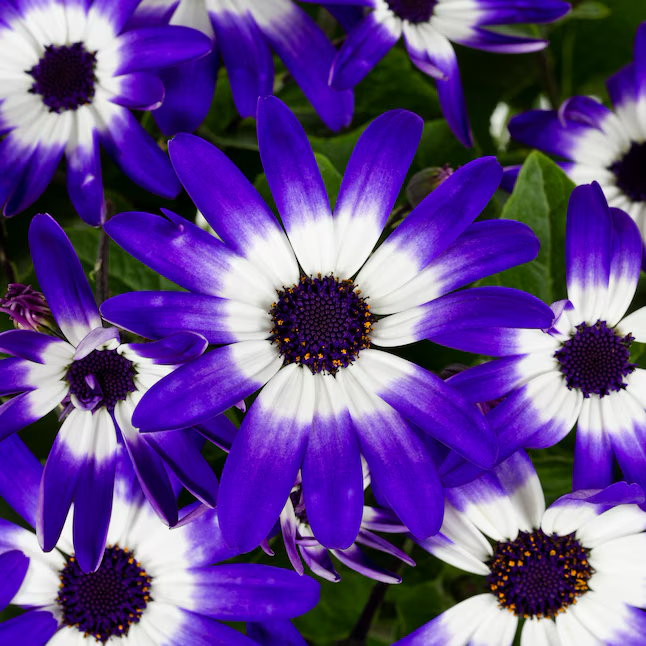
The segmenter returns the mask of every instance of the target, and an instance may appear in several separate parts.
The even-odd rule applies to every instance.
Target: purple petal
[[[111,0],[93,0],[92,5],[90,10],[91,14],[98,14],[104,19],[109,21],[114,29],[114,33],[119,33],[124,27],[137,6],[141,0],[120,0],[117,4]]]
[[[483,328],[550,328],[553,318],[553,313],[549,307],[533,296],[512,288],[498,287],[476,287],[448,294],[416,308],[383,318],[374,326],[372,340],[374,344],[384,347],[398,346],[425,338],[440,343],[445,336],[451,341],[455,340],[459,333],[465,332],[465,345],[470,342],[466,335],[474,331],[477,337]]]
[[[154,70],[174,65],[206,55],[212,48],[211,40],[201,32],[187,27],[173,25],[169,26],[146,27],[126,32],[117,38],[114,44],[120,61],[112,75],[117,76],[147,70]]]
[[[566,241],[565,256],[568,297],[585,321],[594,324],[605,311],[612,256],[613,220],[604,195],[599,185],[595,182],[591,185],[578,186],[572,192],[568,206],[566,225]]]
[[[112,454],[94,458],[87,461],[83,468],[74,499],[73,539],[74,543],[75,557],[81,569],[85,572],[93,572],[98,569],[102,561],[111,516],[116,464],[116,440],[113,428],[97,429],[112,434]]]
[[[253,14],[262,32],[295,81],[324,123],[332,130],[337,130],[350,124],[353,107],[353,94],[349,91],[338,92],[328,86],[328,75],[336,52],[319,27],[302,9],[292,2],[281,2],[279,6],[276,2],[271,7],[265,3],[255,4]]]
[[[178,606],[174,611],[179,613],[180,621],[173,624],[172,644],[182,645],[209,646],[254,646],[255,642],[231,627],[222,624],[201,614],[201,608],[196,608],[197,612],[192,612]]]
[[[493,53],[504,53],[511,54],[528,53],[542,50],[548,45],[548,41],[546,40],[503,34],[474,26],[470,28],[467,34],[455,38],[455,42],[465,46]]]
[[[363,351],[353,370],[361,369],[361,377],[365,383],[372,378],[376,394],[419,428],[474,463],[484,468],[492,468],[497,456],[497,439],[484,417],[475,407],[469,405],[463,396],[435,375],[405,360],[384,352],[369,349]]]
[[[396,411],[368,391],[350,370],[337,372],[337,380],[341,376],[349,401],[352,420],[359,438],[362,452],[368,464],[372,477],[394,511],[415,536],[424,537],[437,532],[441,526],[444,506],[442,489],[434,462],[421,441]]]
[[[352,545],[348,549],[332,551],[333,555],[340,561],[349,568],[361,574],[374,580],[389,584],[396,584],[401,582],[401,577],[378,565],[364,554],[356,545]]]
[[[178,520],[178,514],[176,504],[176,496],[161,458],[132,424],[132,413],[131,408],[126,401],[118,402],[114,412],[115,416],[115,421],[121,432],[127,451],[140,484],[147,499],[161,519],[170,526],[174,526]]]
[[[135,353],[140,357],[147,358],[156,364],[167,365],[174,365],[188,362],[200,356],[208,345],[206,339],[198,334],[190,332],[175,332],[158,341],[150,343],[133,343],[124,345],[126,349]]]
[[[215,32],[217,45],[227,72],[236,109],[242,117],[255,117],[258,98],[273,93],[273,63],[269,48],[252,16],[250,11],[233,12],[216,10],[210,12],[211,21]]]
[[[29,231],[29,243],[35,273],[42,291],[57,323],[68,340],[75,346],[92,330],[102,325],[98,310],[91,290],[75,252],[67,237],[59,225],[48,215],[37,215],[32,219]]]
[[[420,139],[422,130],[422,121],[414,114],[401,110],[393,110],[382,115],[373,121],[360,136],[348,162],[339,191],[334,213],[334,224],[337,250],[336,271],[343,276],[352,276],[365,261],[380,236],[398,195]]]
[[[49,183],[63,155],[65,144],[60,142],[52,146],[37,145],[31,154],[20,178],[14,186],[13,190],[4,207],[4,215],[10,216],[20,212],[32,204],[43,192]]]
[[[215,506],[217,499],[218,485],[217,478],[197,447],[187,437],[191,430],[181,430],[152,433],[145,436],[145,441],[154,448],[187,489],[201,501],[211,507]]]
[[[347,408],[339,406],[338,401],[343,399],[335,379],[319,375],[315,378],[316,390],[316,406],[302,467],[302,486],[309,523],[317,540],[326,548],[347,548],[352,544],[359,531],[363,509],[363,480],[359,447]]]
[[[68,387],[66,383],[60,381],[58,384],[23,393],[15,396],[0,405],[0,440],[3,440],[15,432],[42,418],[55,408],[63,399],[67,393]]]
[[[129,108],[145,110],[154,110],[160,106],[165,97],[165,91],[163,83],[158,76],[144,72],[132,72],[117,78],[119,88],[115,88],[115,95],[109,99],[114,103]]]
[[[174,199],[182,188],[174,172],[167,156],[134,118],[128,109],[115,105],[110,112],[110,116],[106,131],[99,131],[100,140],[109,155],[122,172],[133,181],[145,189],[157,195],[170,199]]]
[[[232,297],[245,302],[270,304],[275,296],[275,290],[269,280],[256,268],[208,233],[187,220],[168,211],[163,211],[168,219],[141,212],[124,213],[114,217],[105,225],[105,231],[128,253],[165,277],[188,290],[218,296]]]
[[[606,81],[606,85],[608,94],[615,109],[625,109],[638,102],[635,63],[630,63],[611,76]]]
[[[208,295],[182,292],[132,292],[111,297],[101,305],[100,310],[103,317],[108,321],[148,339],[160,339],[179,330],[191,331],[204,336],[209,343],[218,344],[230,343],[237,340],[236,335],[231,330],[227,320],[227,306],[231,301]],[[181,332],[186,335],[191,332]]]
[[[569,3],[559,0],[478,0],[478,24],[485,24],[500,25],[520,23],[538,23],[553,22],[567,13],[570,9]]]
[[[145,431],[168,430],[183,428],[209,420],[260,388],[280,369],[282,361],[268,341],[249,341],[218,348],[181,367],[157,383],[148,390],[139,404],[133,417],[134,425]]]
[[[179,132],[192,132],[198,128],[208,113],[215,88],[218,60],[215,50],[209,54],[197,60],[185,62],[176,66],[160,70],[159,77],[163,84],[165,93],[162,105],[152,112],[153,119],[163,133],[167,136],[172,136]]]
[[[259,623],[255,622],[247,623],[247,633],[249,637],[262,646],[306,646],[306,642],[293,625],[289,621],[283,620],[271,620]]]
[[[575,440],[572,486],[573,490],[607,487],[612,483],[614,462],[612,448],[608,434],[603,427],[602,408],[602,402],[598,399],[589,398],[584,400],[577,426]]]
[[[613,236],[608,292],[608,302],[606,306],[606,321],[609,326],[616,325],[626,312],[632,301],[637,287],[642,262],[643,246],[638,227],[629,215],[618,209],[612,207],[610,211],[612,220]]]
[[[315,547],[311,546],[299,546],[299,550],[303,559],[312,572],[328,581],[335,583],[339,582],[341,578],[336,571],[333,565],[327,550],[321,546]]]
[[[31,646],[43,646],[49,642],[56,632],[58,628],[58,622],[51,612],[35,610],[30,610],[25,613],[11,619],[4,620],[0,625],[0,643],[8,644],[23,644]]]
[[[223,539],[216,510],[208,509],[198,516],[181,530],[190,544],[190,560],[192,567],[207,565],[224,561],[239,554],[228,547]],[[187,508],[183,508],[181,512],[184,517]]]
[[[61,350],[69,349],[69,345],[60,339],[30,330],[10,330],[0,333],[0,352],[6,354],[17,356],[40,364],[48,363],[48,358],[58,355]]]
[[[86,357],[100,346],[108,342],[115,340],[119,341],[119,333],[117,329],[113,327],[104,328],[98,327],[88,333],[77,346],[76,351],[73,356],[74,361],[80,360]]]
[[[574,121],[563,122],[556,111],[532,110],[513,117],[507,125],[512,138],[530,147],[536,148],[550,154],[570,159],[581,139],[587,135],[591,129],[589,125]]]
[[[237,433],[238,429],[223,415],[217,415],[216,417],[196,425],[195,429],[207,439],[215,444],[224,450],[228,452]]]
[[[264,619],[287,619],[307,612],[317,603],[319,595],[319,584],[307,576],[300,576],[292,571],[269,566],[243,563],[193,569],[191,572],[194,578],[194,594],[201,614],[228,621],[260,621]]]
[[[0,453],[0,497],[33,528],[36,524],[36,510],[39,488],[43,470],[42,466],[17,435],[13,435],[2,441]],[[17,482],[21,483],[19,487],[15,486]]]
[[[298,281],[298,270],[293,251],[275,217],[246,178],[224,154],[205,140],[181,133],[169,145],[169,153],[174,167],[182,183],[197,207],[228,247],[247,258],[271,277],[273,283],[288,284]]]
[[[416,564],[410,556],[387,541],[383,538],[363,528],[362,529],[357,537],[356,542],[358,544],[363,545],[384,553],[394,556],[412,567]]]
[[[330,72],[330,86],[337,90],[344,90],[353,87],[363,79],[387,53],[399,39],[401,35],[401,28],[395,20],[390,24],[385,24],[375,17],[375,13],[371,12],[360,21],[350,32],[335,57]]]
[[[0,359],[0,375],[2,375],[2,380],[0,383],[0,396],[4,396],[32,390],[38,386],[30,376],[32,372],[33,363],[19,358],[10,358],[6,359]]]
[[[92,125],[90,113],[85,111],[81,108],[77,112],[75,139],[75,145],[68,145],[66,152],[66,181],[68,193],[76,211],[85,222],[91,226],[99,226],[105,218],[105,208],[100,160],[99,139],[98,134]]]
[[[36,515],[36,530],[40,545],[44,551],[51,551],[58,541],[85,465],[88,461],[94,435],[92,413],[75,409],[69,415],[61,427],[47,458],[40,486]]]
[[[257,126],[259,151],[269,187],[297,258],[306,274],[328,271],[334,261],[333,225],[326,191],[312,151],[303,128],[286,105],[274,97],[265,97],[259,101]]]
[[[493,157],[485,157],[464,165],[433,191],[411,212],[370,258],[357,277],[356,283],[375,300],[402,286],[448,247],[470,225],[487,203],[500,183],[503,170]],[[397,272],[393,272],[393,262],[403,266]],[[403,256],[407,262],[400,261]]]
[[[422,71],[435,79],[439,102],[443,113],[451,130],[462,144],[467,147],[472,147],[472,141],[456,57],[452,46],[448,39],[437,31],[432,29],[423,32],[414,26],[404,23],[404,40],[412,63]]]
[[[243,552],[252,550],[269,534],[286,502],[302,462],[313,415],[314,379],[310,372],[291,364],[281,369],[262,390],[241,425],[223,469],[218,507],[222,532],[227,544]]]
[[[12,550],[0,554],[0,571],[3,575],[0,579],[0,610],[4,609],[11,601],[20,588],[26,575],[29,564],[29,558],[20,551],[16,550]]]

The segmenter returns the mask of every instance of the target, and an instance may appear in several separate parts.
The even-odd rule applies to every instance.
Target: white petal
[[[637,343],[646,343],[646,305],[626,316],[615,328],[617,332],[621,335],[631,334]]]
[[[562,645],[555,622],[550,619],[537,619],[533,617],[526,619],[522,629],[520,646],[562,646]]]
[[[621,537],[639,533],[646,530],[646,512],[640,509],[638,505],[625,504],[616,506],[593,518],[578,529],[576,535],[586,548],[595,548],[604,543]]]

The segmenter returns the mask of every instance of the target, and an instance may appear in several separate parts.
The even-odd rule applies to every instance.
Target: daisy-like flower
[[[634,48],[634,61],[609,78],[606,85],[614,110],[609,109],[594,99],[582,96],[573,97],[564,102],[558,111],[548,110],[533,110],[514,117],[509,124],[511,137],[525,144],[567,160],[558,164],[577,185],[598,181],[610,205],[626,211],[638,225],[642,238],[646,244],[646,111],[642,110],[646,90],[646,23],[642,23],[637,31]],[[511,167],[506,178],[511,184],[518,169]]]
[[[635,646],[646,642],[646,614],[640,609],[646,607],[646,562],[643,557],[646,546],[646,514],[637,505],[645,500],[641,487],[620,482],[603,489],[579,490],[561,497],[546,510],[542,488],[529,458],[522,452],[517,452],[489,473],[466,485],[446,490],[445,522],[439,534],[417,543],[423,548],[449,564],[484,577],[483,593],[463,601],[396,643],[400,645],[447,646],[509,646],[513,643],[520,618],[524,619],[521,635],[522,646],[558,645],[563,646]]]
[[[80,568],[68,525],[55,548],[51,553],[42,553],[33,532],[6,521],[0,521],[0,562],[3,578],[0,588],[0,606],[10,603],[25,609],[24,613],[0,624],[0,643],[60,646],[108,644],[126,646],[159,646],[163,644],[249,646],[258,643],[218,621],[269,621],[274,631],[281,622],[285,622],[285,633],[292,637],[294,630],[286,620],[310,610],[318,600],[318,584],[313,580],[276,567],[250,564],[214,564],[236,555],[222,540],[215,510],[210,510],[186,525],[171,531],[161,523],[143,495],[124,449],[120,446],[114,497],[114,513],[109,527],[105,554],[96,572],[86,573]],[[0,457],[0,493],[22,518],[33,527],[42,467],[16,436],[3,442]]]
[[[141,436],[130,420],[134,407],[147,389],[181,364],[198,356],[206,348],[206,340],[198,334],[183,331],[153,343],[120,344],[117,328],[103,326],[92,292],[74,250],[59,225],[49,215],[36,215],[30,224],[29,239],[35,274],[55,320],[64,336],[59,338],[28,330],[11,330],[0,334],[0,351],[13,357],[0,360],[0,395],[17,395],[0,405],[0,439],[4,439],[47,414],[61,403],[65,417],[46,462],[38,500],[38,519],[35,525],[42,548],[48,552],[56,545],[71,505],[74,500],[74,541],[77,561],[84,571],[91,571],[101,563],[111,513],[117,444],[124,442],[147,497],[159,515],[171,526],[178,520],[175,496],[164,463],[196,497],[209,506],[215,506],[218,485],[215,475],[201,455],[192,430],[175,431],[148,437]],[[216,428],[229,423],[222,418],[206,424]]]
[[[514,290],[490,287],[447,293],[480,277],[535,257],[538,241],[528,228],[511,220],[472,223],[498,186],[502,169],[492,157],[465,164],[418,205],[371,256],[399,191],[422,132],[422,121],[410,112],[392,111],[376,119],[360,137],[347,166],[333,214],[305,132],[289,109],[275,97],[260,99],[257,119],[259,148],[267,179],[286,232],[241,172],[216,148],[193,135],[179,134],[170,143],[170,158],[182,183],[221,240],[167,210],[164,218],[143,212],[113,216],[105,230],[123,249],[190,292],[140,292],[116,296],[101,306],[105,318],[152,340],[176,330],[194,330],[220,346],[177,370],[145,394],[132,419],[143,432],[180,427],[209,419],[262,387],[234,439],[223,473],[218,506],[223,535],[231,545],[249,551],[269,534],[285,504],[300,468],[309,524],[320,543],[329,548],[348,548],[359,533],[362,515],[363,484],[360,454],[366,458],[372,479],[398,517],[419,537],[439,530],[443,508],[441,483],[426,443],[430,435],[486,469],[496,459],[496,440],[481,414],[434,374],[396,356],[370,346],[399,346],[446,331],[506,320],[510,308],[517,326],[546,327],[552,320],[551,310],[535,298]]]
[[[503,327],[470,331],[444,340],[453,347],[463,349],[480,348],[483,354],[504,358],[477,366],[453,377],[448,381],[472,401],[485,401],[507,396],[487,416],[492,426],[500,432],[501,458],[520,447],[539,448],[555,445],[577,423],[573,479],[573,489],[606,487],[612,481],[613,453],[627,480],[646,485],[646,370],[638,368],[630,360],[631,344],[646,342],[646,306],[626,315],[638,283],[642,253],[639,231],[629,216],[619,209],[609,208],[599,184],[575,187],[567,211],[565,254],[568,300],[553,303],[554,322],[544,330],[513,330]]]
[[[381,567],[364,554],[359,545],[371,548],[389,554],[414,567],[415,563],[407,554],[373,532],[402,533],[409,531],[390,509],[364,506],[359,532],[353,544],[345,549],[333,549],[328,551],[338,560],[351,569],[369,578],[386,583],[394,584],[402,582],[400,576]],[[337,582],[342,579],[335,569],[327,550],[316,540],[309,523],[302,488],[300,473],[280,516],[280,528],[288,557],[295,570],[300,574],[304,573],[302,559],[312,572],[329,581]],[[371,478],[364,468],[364,491],[368,486]]]
[[[184,25],[199,30],[213,41],[213,53],[205,58],[162,71],[161,75],[166,91],[163,105],[152,113],[161,130],[168,135],[194,131],[200,124],[210,108],[216,80],[218,54],[226,68],[235,106],[241,117],[255,117],[258,97],[272,94],[274,77],[272,50],[278,55],[290,74],[325,124],[334,131],[348,125],[352,117],[353,99],[351,91],[338,92],[328,86],[328,77],[335,50],[316,23],[292,0],[142,0],[130,23],[134,26],[161,24]]]
[[[94,226],[101,224],[105,215],[99,149],[100,143],[123,172],[147,190],[167,198],[173,198],[181,188],[164,153],[131,115],[129,108],[148,110],[158,107],[164,98],[164,87],[154,72],[163,67],[199,57],[210,50],[210,41],[200,33],[184,27],[161,26],[126,32],[124,26],[138,3],[132,0],[45,0],[37,1],[20,0],[16,2],[3,2],[0,8],[0,133],[7,135],[0,143],[0,203],[4,216],[14,215],[32,204],[45,189],[65,153],[67,188],[73,205],[83,220]]]
[[[330,73],[330,85],[337,89],[351,88],[363,78],[402,36],[412,63],[435,80],[439,101],[446,119],[456,137],[466,146],[471,146],[472,142],[455,53],[451,42],[486,51],[504,53],[532,52],[545,48],[547,41],[503,34],[487,27],[525,23],[540,23],[553,21],[564,15],[571,6],[560,0],[332,0],[323,4],[367,7],[367,14],[351,31],[335,57]],[[302,0],[319,4],[322,0]]]

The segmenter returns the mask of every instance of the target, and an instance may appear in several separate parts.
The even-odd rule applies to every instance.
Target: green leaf
[[[529,155],[521,169],[513,192],[502,212],[501,218],[515,220],[525,223],[533,230],[540,242],[540,249],[536,260],[481,280],[479,285],[499,285],[521,289],[536,296],[544,302],[549,303],[566,297],[564,252],[565,224],[568,199],[574,185],[556,165],[541,153],[535,151]]]
[[[596,0],[588,0],[574,7],[567,16],[569,19],[590,20],[596,20],[604,18],[610,15],[611,11],[605,4]]]
[[[111,241],[110,240],[108,259],[108,283],[111,296],[126,292],[133,291],[182,290],[177,285],[162,277],[136,260]],[[65,230],[80,260],[84,270],[90,277],[90,282],[93,287],[93,274],[98,246],[100,233],[99,229],[85,228],[69,228]]]

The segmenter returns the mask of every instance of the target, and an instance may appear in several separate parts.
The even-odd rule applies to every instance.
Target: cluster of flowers
[[[0,519],[0,608],[12,603],[25,611],[0,624],[0,644],[305,644],[288,620],[315,607],[319,585],[303,569],[334,582],[340,579],[329,556],[375,580],[396,584],[401,578],[367,558],[359,544],[413,563],[409,555],[373,532],[407,532],[419,546],[446,562],[486,577],[485,593],[462,602],[402,640],[401,644],[511,644],[522,619],[522,644],[641,644],[646,642],[646,500],[646,372],[630,360],[633,343],[646,343],[646,306],[628,313],[638,284],[646,235],[646,25],[637,33],[635,61],[608,81],[616,113],[585,97],[573,97],[557,111],[536,111],[515,117],[509,128],[517,139],[572,160],[561,165],[577,183],[567,209],[565,256],[568,299],[548,305],[517,289],[468,285],[537,257],[538,240],[527,226],[511,220],[476,220],[502,181],[513,183],[516,172],[485,156],[452,172],[381,240],[422,133],[422,119],[401,109],[385,113],[368,125],[350,155],[333,211],[306,134],[291,111],[272,95],[273,49],[329,129],[342,128],[352,119],[352,89],[402,35],[412,63],[434,79],[447,122],[462,144],[472,143],[451,41],[494,52],[534,52],[547,42],[503,34],[488,26],[554,21],[570,8],[560,0],[329,0],[330,9],[349,33],[338,52],[303,10],[290,0],[6,0],[0,8],[0,201],[5,217],[22,211],[44,191],[65,152],[68,195],[78,213],[132,256],[184,290],[122,293],[98,305],[71,244],[52,216],[39,214],[30,221],[29,246],[40,291],[13,284],[0,304],[18,328],[0,334],[0,437],[0,495],[35,532]],[[240,115],[256,117],[259,153],[280,223],[243,174],[215,147],[191,133],[205,117],[213,93],[219,53]],[[163,216],[133,211],[107,218],[101,178],[100,144],[124,173],[150,192],[172,199],[184,188],[215,234],[164,208]],[[577,426],[572,491],[546,509],[542,489],[525,449],[551,447]],[[422,340],[496,358],[443,379],[388,350]],[[62,422],[43,468],[15,433],[56,409]],[[294,571],[241,562],[213,565],[259,547],[280,531]],[[164,153],[128,109],[150,110],[162,133],[175,136]],[[201,453],[205,438],[228,451],[220,483]],[[258,392],[237,429],[223,413]],[[184,486],[197,500],[178,511],[177,495]],[[247,636],[215,620],[247,622]],[[367,485],[380,506],[363,506]],[[626,481],[614,482],[615,459]]]

